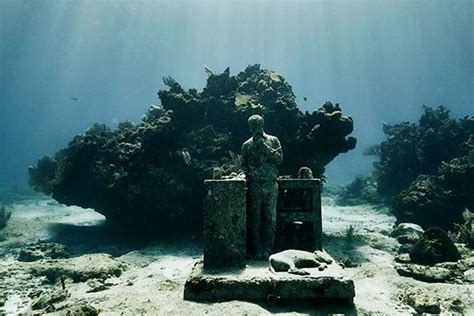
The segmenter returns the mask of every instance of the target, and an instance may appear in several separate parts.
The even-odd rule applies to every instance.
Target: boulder
[[[445,231],[437,227],[432,227],[427,230],[413,246],[410,252],[410,258],[413,263],[432,265],[441,262],[458,261],[461,257],[458,250]]]

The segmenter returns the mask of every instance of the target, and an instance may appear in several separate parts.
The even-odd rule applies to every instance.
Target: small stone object
[[[103,280],[92,279],[88,281],[87,284],[90,288],[87,292],[88,293],[98,292],[103,291],[109,288],[111,284],[109,283],[105,283],[104,280]]]
[[[437,227],[432,227],[427,230],[413,246],[410,252],[410,257],[412,262],[420,264],[432,265],[437,263],[451,261],[458,261],[461,257],[458,250],[445,231]]]
[[[0,307],[3,307],[4,306],[6,302],[6,298],[4,294],[2,293],[0,293]]]
[[[408,263],[410,262],[410,258],[409,254],[405,253],[401,254],[400,254],[396,256],[395,257],[395,261],[399,263]]]
[[[325,251],[317,250],[312,253],[315,255],[315,259],[319,262],[330,264],[334,262],[334,259],[328,254]]]
[[[424,230],[419,225],[412,223],[400,223],[397,227],[397,228],[392,231],[391,236],[398,239],[396,240],[403,245],[404,244],[414,244],[420,237],[424,232]]]
[[[94,316],[99,315],[99,311],[95,308],[86,302],[76,302],[78,303],[69,304],[57,310],[61,316],[62,315],[69,315],[74,316],[72,315],[83,316]]]
[[[438,267],[433,267],[414,264],[400,264],[395,267],[397,271],[400,275],[414,278],[414,279],[426,282],[438,282],[442,283],[447,282],[451,280],[455,277],[455,273],[453,271],[446,268]]]
[[[18,257],[18,261],[27,262],[31,262],[43,259],[54,259],[69,258],[69,254],[66,246],[58,243],[40,243],[35,245],[25,247],[21,249]]]
[[[59,290],[55,290],[43,293],[37,299],[33,301],[31,306],[32,310],[38,310],[48,308],[51,310],[51,306],[54,304],[64,301],[69,297],[69,293],[66,291],[61,289]]]
[[[406,300],[407,304],[414,308],[416,312],[421,314],[425,313],[432,314],[438,314],[441,312],[438,300],[434,296],[427,294],[429,293],[424,293],[420,291],[415,291],[408,294]]]
[[[301,167],[298,172],[298,178],[301,179],[312,179],[313,177],[313,173],[311,169],[307,167]]]
[[[318,267],[318,271],[324,271],[327,267],[327,265],[323,263]]]

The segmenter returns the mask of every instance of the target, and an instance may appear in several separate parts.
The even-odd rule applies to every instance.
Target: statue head
[[[259,115],[252,115],[248,120],[249,127],[253,134],[256,135],[263,135],[264,121],[263,117]]]

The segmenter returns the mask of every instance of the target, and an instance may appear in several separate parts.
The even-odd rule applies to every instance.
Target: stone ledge
[[[353,300],[355,293],[353,280],[343,276],[343,269],[335,263],[328,266],[326,270],[320,271],[316,268],[303,269],[310,274],[306,276],[293,275],[285,272],[273,273],[268,268],[268,261],[251,261],[245,269],[204,269],[202,262],[197,263],[186,282],[184,290],[184,299],[187,300],[212,302],[238,300],[255,302],[262,301],[270,301],[299,302],[304,301],[316,303],[330,303],[335,302],[346,305],[353,305]]]

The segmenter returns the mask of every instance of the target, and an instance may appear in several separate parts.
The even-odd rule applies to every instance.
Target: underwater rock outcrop
[[[466,156],[461,158],[456,158],[447,163],[442,163],[436,175],[421,175],[406,189],[393,199],[392,209],[398,221],[404,221],[413,222],[418,224],[425,228],[433,226],[438,226],[447,229],[452,229],[454,224],[464,222],[463,213],[466,209],[473,210],[474,208],[474,164],[470,164]]]
[[[467,156],[474,147],[474,116],[467,116],[460,120],[450,118],[448,110],[442,106],[435,109],[423,105],[424,114],[422,114],[418,124],[407,122],[403,122],[392,126],[384,124],[383,129],[388,138],[375,148],[373,153],[379,156],[379,160],[375,165],[374,174],[377,180],[377,190],[383,195],[395,196],[408,187],[419,175],[435,175],[442,162],[448,162],[455,158]]]
[[[465,209],[474,210],[474,160],[473,156],[474,144],[474,116],[467,116],[459,120],[451,119],[448,111],[445,107],[431,108],[423,105],[423,112],[418,124],[408,122],[392,125],[384,124],[383,129],[388,138],[379,145],[373,146],[366,149],[365,154],[379,156],[379,161],[375,162],[372,176],[375,180],[375,184],[368,181],[356,181],[345,189],[354,192],[361,199],[369,201],[374,200],[373,196],[365,196],[364,192],[375,187],[381,199],[393,198],[392,209],[397,218],[398,222],[412,222],[420,225],[425,229],[436,226],[452,230],[455,224],[463,222],[462,213]]]
[[[262,70],[259,65],[252,65],[233,77],[227,68],[222,74],[209,73],[206,86],[201,93],[194,89],[184,90],[179,83],[170,77],[163,78],[169,89],[158,92],[162,106],[150,106],[141,123],[121,122],[114,131],[102,124],[94,124],[84,134],[76,136],[67,147],[56,153],[54,157],[46,156],[38,160],[37,165],[29,168],[30,183],[35,190],[49,194],[60,203],[91,208],[106,216],[109,222],[115,222],[125,227],[153,230],[158,225],[166,227],[168,223],[179,224],[186,227],[198,227],[204,193],[203,180],[212,177],[212,170],[218,167],[223,175],[240,170],[241,159],[239,155],[243,141],[248,138],[247,118],[255,113],[265,117],[267,132],[278,136],[286,154],[281,169],[281,174],[296,174],[301,165],[310,167],[316,177],[322,177],[326,165],[338,155],[354,148],[357,140],[350,135],[353,129],[352,117],[342,115],[340,105],[327,102],[316,111],[303,113],[298,109],[292,89],[282,76],[270,70]],[[170,229],[176,229],[177,225],[169,225]]]

